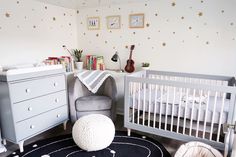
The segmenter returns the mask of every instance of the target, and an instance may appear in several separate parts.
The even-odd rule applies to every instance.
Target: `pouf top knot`
[[[109,146],[112,142],[114,138],[115,134],[115,128],[113,123],[111,119],[106,116],[99,114],[91,114],[82,117],[77,120],[73,127],[72,131],[72,135],[75,143],[82,149],[88,151],[95,151],[103,149]]]

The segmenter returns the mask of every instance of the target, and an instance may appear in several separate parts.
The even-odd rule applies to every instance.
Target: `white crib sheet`
[[[173,93],[171,92],[169,93],[168,106],[167,103],[167,96],[165,93],[161,99],[161,94],[159,90],[157,93],[156,111],[155,113],[164,115],[167,113],[168,117],[172,115],[172,108],[174,109],[173,112],[173,116],[178,116],[178,112],[180,107],[180,117],[182,118],[186,117],[187,119],[191,119],[191,115],[192,109],[193,107],[193,120],[198,120],[198,112],[200,112],[199,121],[204,121],[205,119],[205,114],[207,114],[206,118],[206,122],[213,122],[218,124],[219,123],[220,115],[222,104],[222,98],[218,98],[216,102],[215,110],[214,109],[215,98],[211,95],[209,99],[209,104],[207,112],[206,111],[207,106],[206,103],[207,99],[206,98],[202,98],[202,102],[200,106],[199,101],[195,101],[200,99],[201,98],[195,99],[194,104],[192,100],[189,100],[186,106],[186,101],[184,101],[186,96],[184,95],[180,96],[180,93],[176,92],[175,97],[174,106],[173,103]],[[155,103],[155,90],[151,90],[151,92],[147,89],[145,91],[145,102],[144,99],[144,90],[140,90],[140,101],[138,101],[139,99],[139,92],[137,92],[130,97],[130,107],[133,108],[138,109],[141,111],[145,110],[145,112],[149,112],[154,113]],[[224,99],[224,106],[222,114],[222,118],[221,123],[225,123],[227,120],[229,109],[230,102],[229,99]],[[151,93],[151,96],[149,98],[149,93]],[[213,110],[215,111],[214,114],[213,116]],[[160,110],[160,105],[161,107],[161,113]],[[167,106],[167,110],[166,112],[166,108]],[[185,105],[186,109],[185,111]],[[162,106],[161,104],[162,101]]]

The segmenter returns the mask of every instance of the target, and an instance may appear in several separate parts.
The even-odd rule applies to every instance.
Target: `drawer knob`
[[[27,88],[25,91],[27,92],[25,93],[30,93],[30,89]]]
[[[34,129],[36,127],[34,125],[30,125],[30,129]]]
[[[62,115],[59,114],[57,114],[57,118],[58,118]]]
[[[55,102],[58,103],[59,101],[58,97],[57,99],[56,97]]]
[[[32,111],[34,109],[32,107],[28,107],[28,111]]]
[[[54,87],[58,86],[58,83],[56,82],[54,82]]]

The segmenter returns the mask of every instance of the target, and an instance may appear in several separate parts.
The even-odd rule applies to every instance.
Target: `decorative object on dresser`
[[[83,62],[81,58],[82,58],[82,54],[83,50],[74,49],[72,52],[73,52],[72,56],[74,59],[76,66],[77,70],[82,70],[83,68]]]
[[[121,61],[117,51],[116,52],[112,57],[111,59],[113,62],[117,62],[119,59],[119,68],[118,72],[124,72],[124,71],[121,67]]]
[[[142,70],[148,70],[150,67],[150,63],[147,62],[143,62],[141,68],[142,66]]]
[[[57,125],[64,123],[64,129],[66,129],[66,123],[68,119],[68,112],[67,97],[66,86],[65,71],[60,64],[53,66],[49,66],[29,68],[9,70],[0,74],[0,115],[2,134],[3,138],[11,142],[18,144],[22,153],[23,151],[23,145],[24,141]]]
[[[132,59],[132,51],[134,50],[135,46],[136,45],[131,45],[129,59],[127,61],[127,65],[125,67],[125,71],[129,73],[132,73],[135,69],[134,65],[134,61]]]

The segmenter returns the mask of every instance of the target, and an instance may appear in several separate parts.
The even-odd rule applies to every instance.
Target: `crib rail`
[[[143,71],[133,75],[127,76],[125,82],[125,127],[159,135],[169,137],[180,140],[188,141],[193,140],[199,140],[214,146],[219,149],[224,149],[225,138],[222,129],[223,123],[232,124],[235,120],[235,108],[236,88],[231,86],[236,82],[230,82],[233,77],[217,76],[192,74],[165,72],[147,71]]]

